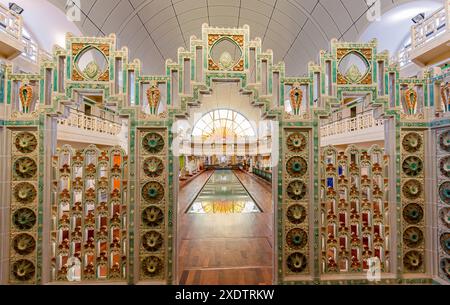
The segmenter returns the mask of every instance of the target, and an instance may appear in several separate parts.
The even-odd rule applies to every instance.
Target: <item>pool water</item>
[[[261,210],[252,198],[236,176],[231,170],[216,170],[211,176],[198,195],[188,209],[187,213],[198,214],[226,214],[249,213],[259,213]]]

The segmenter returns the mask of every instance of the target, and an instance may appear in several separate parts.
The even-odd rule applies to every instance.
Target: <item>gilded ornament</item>
[[[306,147],[307,143],[306,137],[302,134],[297,132],[290,134],[287,139],[286,144],[289,151],[296,153],[302,152]]]
[[[300,83],[296,82],[293,85],[291,90],[290,91],[290,101],[291,105],[294,115],[299,115],[300,113],[301,106],[303,97],[303,92],[302,92]]]
[[[149,277],[153,277],[158,276],[162,273],[163,266],[163,262],[162,261],[159,257],[154,256],[150,256],[145,258],[141,261],[141,269],[144,275]]]
[[[153,178],[160,176],[163,173],[164,169],[164,165],[161,159],[160,159],[156,157],[150,157],[146,159],[145,158],[143,166],[144,172],[148,177]]]
[[[305,183],[300,180],[296,180],[289,183],[286,191],[289,198],[293,200],[301,200],[305,197],[307,188]]]
[[[405,89],[404,95],[406,103],[407,110],[409,115],[411,115],[415,114],[416,110],[417,100],[417,92],[411,87],[406,90]]]
[[[28,81],[25,80],[19,89],[19,97],[23,113],[29,113],[30,111],[30,107],[32,102],[33,96],[33,88],[29,85]]]
[[[306,216],[306,210],[304,206],[297,204],[296,204],[289,206],[289,208],[287,210],[286,215],[289,221],[294,224],[300,224],[305,220]]]
[[[160,232],[153,231],[149,231],[144,234],[142,238],[142,245],[144,249],[150,252],[154,252],[159,250],[162,247],[163,243],[163,237]]]
[[[150,181],[145,184],[142,188],[142,192],[141,193],[144,200],[150,204],[155,204],[160,202],[164,197],[164,187],[158,182],[154,181]]]
[[[12,268],[12,274],[16,280],[21,281],[26,281],[30,280],[34,277],[35,273],[35,265],[29,260],[25,259],[21,259],[13,263]]]
[[[16,252],[21,255],[26,255],[30,254],[35,250],[36,246],[36,242],[34,238],[30,235],[25,233],[24,233],[17,235],[13,240],[13,247]]]
[[[414,272],[419,270],[423,265],[423,254],[420,252],[416,250],[411,250],[404,255],[403,260],[403,264],[406,270],[409,271]]]
[[[160,134],[151,132],[145,135],[142,141],[143,147],[146,151],[147,152],[151,154],[155,154],[159,153],[163,150],[164,146],[164,140],[162,136]]]
[[[422,221],[424,213],[424,212],[421,206],[416,203],[409,203],[403,210],[403,217],[407,223],[412,224],[417,224]]]
[[[36,162],[32,159],[28,157],[21,157],[15,161],[13,165],[14,173],[17,177],[24,179],[28,179],[32,178],[36,175],[37,171],[37,166]]]
[[[415,132],[411,132],[407,134],[403,137],[402,144],[404,150],[410,153],[414,153],[418,151],[422,146],[422,140],[419,134]]]
[[[27,182],[23,182],[18,184],[13,188],[13,191],[14,199],[19,202],[23,204],[28,204],[35,200],[37,193],[36,188],[31,184]]]
[[[307,266],[307,259],[305,255],[301,253],[297,252],[290,254],[287,259],[287,266],[291,272],[298,273],[299,273],[305,270]]]
[[[286,241],[289,247],[295,250],[299,250],[304,247],[307,243],[308,237],[307,232],[299,228],[295,228],[290,230],[289,230],[286,236]]]
[[[150,207],[145,208],[143,212],[142,213],[142,220],[145,225],[149,227],[155,227],[159,226],[163,223],[164,219],[164,215],[162,210],[159,208],[154,206],[150,206]]]
[[[150,114],[156,115],[159,107],[161,94],[158,85],[156,81],[152,81],[149,88],[147,89],[146,93],[150,111]]]

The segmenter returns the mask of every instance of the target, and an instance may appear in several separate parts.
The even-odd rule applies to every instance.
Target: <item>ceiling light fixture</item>
[[[15,3],[9,3],[9,9],[13,11],[17,14],[19,15],[23,13],[24,9]]]
[[[417,15],[411,19],[415,24],[419,23],[425,19],[425,13],[421,13]]]

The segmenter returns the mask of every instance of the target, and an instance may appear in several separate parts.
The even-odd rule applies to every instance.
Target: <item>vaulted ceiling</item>
[[[75,22],[84,35],[95,36],[107,35],[112,32],[117,34],[119,46],[128,46],[132,57],[141,59],[145,73],[159,74],[164,72],[164,61],[169,58],[175,59],[178,46],[187,47],[191,35],[201,36],[201,24],[206,23],[213,26],[230,27],[239,27],[245,24],[250,26],[251,37],[261,37],[264,49],[273,49],[275,61],[285,60],[288,75],[299,75],[306,72],[307,62],[316,60],[318,54],[321,49],[328,49],[329,41],[334,38],[355,42],[369,24],[366,14],[369,6],[365,0],[81,0],[80,8],[82,12],[81,21]],[[410,0],[381,0],[382,13],[386,11]],[[48,0],[64,11],[67,0]]]

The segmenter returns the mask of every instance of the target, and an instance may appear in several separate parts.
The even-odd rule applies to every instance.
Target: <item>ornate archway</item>
[[[283,63],[274,64],[271,50],[263,53],[260,39],[250,39],[250,28],[217,28],[203,25],[201,38],[191,37],[188,51],[180,47],[177,61],[166,61],[166,75],[142,75],[139,60],[129,61],[127,48],[117,49],[115,36],[92,38],[67,36],[65,49],[56,47],[51,61],[43,61],[39,74],[15,74],[9,65],[5,70],[5,114],[1,121],[2,152],[7,156],[2,162],[9,170],[2,173],[5,203],[11,212],[2,219],[9,225],[6,231],[9,245],[3,281],[10,283],[42,283],[66,281],[69,256],[82,257],[81,278],[85,281],[115,281],[133,283],[175,283],[177,249],[176,218],[177,179],[178,169],[175,149],[179,140],[173,125],[177,119],[189,116],[189,107],[198,106],[201,94],[210,92],[213,80],[238,81],[241,94],[251,95],[251,104],[261,109],[262,118],[276,122],[274,147],[277,157],[273,169],[273,202],[276,209],[274,221],[275,283],[366,282],[367,260],[373,256],[389,257],[391,262],[382,269],[382,280],[387,283],[410,282],[430,282],[433,275],[448,279],[448,258],[443,249],[438,257],[427,254],[437,236],[446,232],[444,225],[432,216],[434,208],[425,204],[426,198],[440,198],[439,204],[448,203],[446,174],[432,180],[431,159],[424,160],[425,146],[435,158],[447,150],[448,118],[435,118],[429,114],[440,113],[441,106],[430,95],[448,74],[436,75],[426,74],[424,78],[401,79],[396,64],[390,63],[387,54],[377,52],[376,42],[352,43],[332,41],[329,52],[321,52],[318,64],[309,63],[307,76],[287,77]],[[387,219],[379,223],[380,207],[364,196],[360,187],[340,198],[334,185],[346,182],[338,167],[345,164],[353,175],[365,183],[379,176],[380,156],[371,158],[367,154],[382,155],[379,151],[350,150],[322,165],[320,146],[320,118],[328,115],[348,93],[363,93],[370,95],[370,103],[386,121],[388,139],[384,153],[388,155],[388,169],[380,178],[389,177]],[[68,148],[57,156],[54,136],[57,118],[64,117],[66,106],[77,103],[77,95],[87,93],[101,94],[105,104],[129,121],[128,153],[115,149],[105,153],[89,146],[81,153],[74,153]],[[82,69],[77,65],[85,52],[94,48],[107,63],[100,67],[94,60]],[[350,54],[364,63],[340,70],[340,64]],[[353,197],[366,202],[356,215],[348,205]],[[355,267],[341,272],[333,268],[338,258]],[[411,204],[425,215],[416,223],[411,223]],[[375,196],[382,191],[380,185],[372,184],[365,190]],[[390,242],[383,247],[383,256],[377,242],[388,237]],[[357,154],[361,163],[344,163]],[[284,102],[290,100],[291,114],[285,111]],[[349,236],[344,246],[339,245],[341,236]],[[336,200],[336,207],[327,208],[327,201]],[[359,168],[363,163],[370,168],[368,174]],[[439,134],[440,143],[433,141],[433,133]],[[104,179],[100,172],[108,173],[112,180]],[[331,148],[324,157],[338,153]],[[78,169],[87,174],[72,176]],[[68,187],[78,182],[80,187]]]

